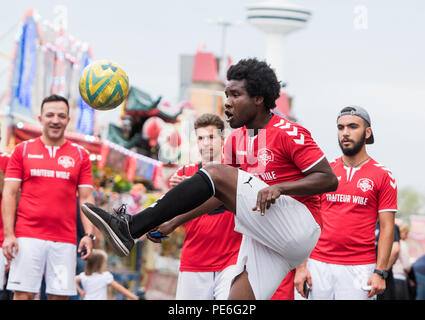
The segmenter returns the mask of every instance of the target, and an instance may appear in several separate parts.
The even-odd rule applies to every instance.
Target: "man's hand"
[[[11,236],[6,236],[4,239],[2,247],[3,251],[3,253],[8,262],[9,264],[10,262],[10,261],[14,259],[14,258],[18,252],[18,245],[16,237],[13,235]]]
[[[299,294],[303,297],[306,298],[305,294],[304,293],[304,282],[306,281],[310,288],[312,288],[312,282],[311,275],[309,271],[306,266],[306,262],[296,268],[296,272],[294,280],[294,285]]]
[[[146,234],[147,238],[153,242],[157,243],[161,243],[162,240],[158,238],[150,236],[149,233],[152,232],[156,231],[161,233],[164,237],[165,236],[169,234],[175,230],[177,226],[170,220],[170,221],[165,222],[153,229],[148,233]]]
[[[256,206],[251,210],[256,211],[260,211],[261,215],[264,216],[265,214],[265,210],[270,208],[271,204],[274,204],[276,199],[280,197],[281,193],[278,187],[274,185],[273,185],[271,186],[270,186],[260,190],[257,195],[257,201]]]
[[[184,176],[180,176],[176,174],[175,174],[171,177],[169,182],[171,187],[173,188],[179,184],[187,178]]]
[[[374,296],[374,295],[381,294],[385,291],[386,285],[385,279],[384,279],[379,275],[375,273],[373,273],[369,279],[367,283],[370,287],[371,285],[371,290],[369,291],[367,296],[370,298]]]
[[[93,245],[93,241],[89,236],[85,236],[81,238],[78,248],[78,252],[81,253],[82,253],[81,258],[84,260],[88,259],[91,256],[92,252]],[[85,248],[85,250],[82,249]]]

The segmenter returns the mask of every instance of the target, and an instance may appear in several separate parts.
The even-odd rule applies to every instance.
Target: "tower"
[[[288,34],[294,31],[304,28],[308,22],[311,15],[309,10],[294,4],[287,0],[271,0],[252,4],[247,7],[247,19],[249,23],[258,28],[266,34],[266,40],[265,57],[267,61],[275,71],[279,80],[284,84],[286,83],[285,64],[285,39]]]

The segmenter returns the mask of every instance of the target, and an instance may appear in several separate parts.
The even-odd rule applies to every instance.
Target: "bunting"
[[[162,178],[162,171],[163,163],[153,159],[137,153],[109,141],[105,140],[102,145],[101,150],[101,158],[98,162],[99,169],[102,169],[105,165],[127,173],[126,179],[131,182],[137,177],[147,180],[151,180],[156,188],[160,186]]]

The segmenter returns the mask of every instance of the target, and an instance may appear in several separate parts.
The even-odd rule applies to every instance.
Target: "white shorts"
[[[3,288],[5,284],[5,271],[7,263],[7,261],[3,253],[4,252],[0,252],[0,290],[3,290]]]
[[[11,263],[8,281],[7,290],[36,293],[40,292],[41,283],[43,275],[45,276],[46,288],[46,293],[54,295],[71,296],[77,294],[75,281],[76,267],[76,245],[68,243],[55,242],[31,238],[17,237],[18,245],[18,253]]]
[[[260,212],[251,210],[256,204],[258,191],[268,186],[266,183],[242,170],[238,170],[237,199],[235,221],[235,231],[242,233],[243,238],[238,257],[238,275],[246,267],[248,274],[248,278],[257,300],[266,300],[270,299],[288,272],[295,268],[306,260],[315,246],[319,238],[321,230],[310,212],[305,205],[289,196],[280,196],[270,208],[266,210],[265,216],[261,216]]]
[[[180,271],[179,273],[176,291],[176,300],[227,300],[229,295],[231,284],[233,279],[238,273],[235,265],[231,265],[223,270],[215,272],[196,272]]]
[[[377,297],[367,298],[367,291],[361,290],[362,286],[366,286],[369,279],[375,268],[375,264],[357,265],[345,265],[331,264],[311,259],[309,259],[307,263],[307,267],[311,275],[312,281],[312,289],[308,299],[315,300],[373,300]]]

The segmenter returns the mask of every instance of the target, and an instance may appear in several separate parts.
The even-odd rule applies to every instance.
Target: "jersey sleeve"
[[[388,211],[397,212],[397,187],[395,179],[390,171],[385,171],[380,188],[378,198],[379,203],[378,204],[378,212],[383,212]]]
[[[3,176],[6,172],[8,163],[10,156],[6,154],[2,154],[1,156],[0,154],[0,170],[3,172]]]
[[[237,163],[237,160],[235,152],[236,148],[236,141],[237,137],[232,132],[227,138],[224,145],[223,150],[223,163],[230,166],[236,167],[240,167],[240,164]]]
[[[88,151],[84,149],[82,149],[82,160],[79,177],[78,187],[93,187],[93,182],[92,171],[91,160],[90,162]]]
[[[5,181],[22,181],[23,179],[23,172],[24,174],[23,165],[23,152],[22,145],[19,145],[15,147],[15,148],[11,155],[11,156],[8,162],[7,167],[5,174]]]
[[[184,167],[185,166],[181,167],[172,175],[181,176],[179,177],[183,176],[183,171]]]
[[[323,152],[316,143],[311,136],[310,132],[302,126],[294,126],[288,130],[290,131],[286,131],[286,136],[282,134],[283,138],[284,150],[288,151],[289,157],[300,170],[300,171],[304,173],[313,167],[322,160],[325,156]]]

